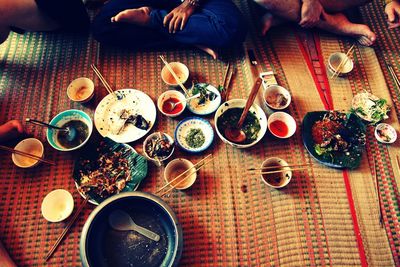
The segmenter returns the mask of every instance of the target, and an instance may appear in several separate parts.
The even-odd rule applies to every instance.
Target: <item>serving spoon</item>
[[[200,97],[200,93],[197,94],[192,96],[184,99],[177,102],[169,101],[169,99],[165,101],[166,107],[168,107],[168,110],[174,110],[175,107],[179,104],[187,101],[192,99]]]
[[[121,210],[115,210],[109,215],[108,220],[110,225],[114,230],[121,231],[131,231],[129,230],[135,231],[152,240],[157,242],[160,240],[160,236],[157,234],[147,229],[136,224],[133,220],[129,214]]]
[[[237,143],[241,143],[245,141],[246,140],[246,136],[244,132],[241,128],[244,122],[249,110],[253,103],[258,92],[258,90],[262,82],[262,78],[258,77],[254,84],[252,89],[247,100],[245,107],[238,122],[236,126],[231,127],[227,127],[224,132],[225,136],[229,141]]]
[[[66,138],[68,141],[72,141],[76,136],[76,129],[72,127],[60,127],[49,124],[48,123],[33,119],[27,118],[26,117],[25,121],[37,125],[49,128],[56,130],[65,132],[66,134]]]

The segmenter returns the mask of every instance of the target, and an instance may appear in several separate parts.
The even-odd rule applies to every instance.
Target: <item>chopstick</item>
[[[400,82],[391,64],[387,64],[387,66],[391,75],[395,82],[398,88],[400,89]]]
[[[355,44],[353,44],[347,52],[345,58],[341,60],[341,61],[339,65],[335,70],[331,77],[331,79],[334,79],[340,75],[340,72],[343,67],[347,62],[349,59],[349,57],[353,50],[355,46]]]
[[[375,182],[374,182],[376,194],[377,194],[378,202],[379,208],[378,206],[379,218],[379,222],[381,227],[383,227],[383,219],[381,207],[381,200],[379,188],[379,184],[377,172],[375,163],[375,159],[373,157],[373,169],[375,178]]]
[[[159,56],[160,58],[163,62],[169,71],[177,82],[178,84],[184,92],[186,96],[187,94],[188,96],[188,91],[187,89],[182,83],[172,68],[162,55]]]
[[[51,165],[55,165],[55,163],[51,161],[46,160],[38,156],[28,153],[19,150],[15,150],[15,149],[0,145],[0,149],[11,152],[12,153],[18,154],[29,158],[35,159],[44,163],[46,163]]]
[[[115,93],[112,89],[111,87],[101,73],[94,64],[91,64],[91,67],[92,69],[98,77],[108,92],[109,94],[113,94],[116,98],[117,97]]]
[[[262,174],[270,174],[279,173],[287,171],[295,171],[308,169],[308,167],[301,167],[297,168],[285,169],[270,171],[262,172],[259,173]],[[279,166],[282,168],[283,168],[288,166]]]
[[[295,167],[306,166],[310,166],[313,164],[309,163],[306,163],[302,164],[295,164],[283,166],[284,165],[268,166],[260,168],[251,168],[247,169],[248,171],[263,170],[274,169],[284,167]]]
[[[212,156],[212,154],[209,154],[201,160],[195,164],[190,168],[187,169],[187,170],[180,174],[172,180],[156,191],[155,194],[156,194],[160,192],[164,189],[169,186],[173,183],[179,179],[183,176],[186,175],[186,177],[181,180],[177,185],[189,177],[190,177],[191,173],[188,173],[194,168],[195,168],[197,172],[198,169],[196,168],[199,167],[199,169],[207,163],[202,163],[206,161],[205,160]],[[172,190],[173,189],[176,187],[172,186]],[[211,158],[211,160],[209,162],[213,160]]]
[[[77,210],[74,215],[68,223],[52,247],[48,252],[45,257],[45,261],[49,261],[47,260],[52,256],[54,252],[65,236],[71,227],[74,223],[84,207],[85,207],[90,197],[86,196],[84,201],[81,204]]]
[[[235,71],[235,67],[233,65],[230,71],[227,79],[226,84],[224,88],[226,88],[225,91],[226,89],[225,96],[225,101],[227,101],[229,97],[229,95],[231,91],[231,89],[229,89],[229,86],[233,75]]]

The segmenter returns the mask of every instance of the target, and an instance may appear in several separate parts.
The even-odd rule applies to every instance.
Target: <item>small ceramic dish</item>
[[[85,145],[89,139],[91,135],[93,128],[93,123],[89,115],[84,112],[80,110],[71,109],[62,112],[56,115],[50,122],[50,124],[56,126],[60,127],[64,127],[68,126],[75,129],[75,136],[72,140],[68,140],[60,135],[61,131],[56,130],[52,129],[47,129],[47,134],[46,134],[48,142],[51,146],[57,150],[62,151],[70,151],[78,149]]]
[[[75,102],[82,103],[88,102],[93,97],[94,93],[94,85],[93,81],[88,78],[84,77],[80,77],[72,81],[67,88],[67,95],[69,99]]]
[[[288,164],[285,160],[284,160],[277,157],[272,157],[267,159],[262,163],[261,168],[264,170],[261,172],[271,172],[280,170],[284,170],[281,172],[265,174],[261,174],[261,178],[264,183],[269,186],[273,188],[282,188],[286,186],[290,181],[292,177],[292,172],[290,168],[291,167],[284,167],[289,165]],[[278,166],[275,168],[268,168],[271,167],[275,167],[273,166]]]
[[[285,109],[290,105],[291,101],[291,96],[288,90],[281,86],[277,85],[271,85],[266,88],[263,95],[264,104],[268,107],[274,110],[281,110]]]
[[[35,138],[27,138],[18,143],[13,149],[17,150],[31,154],[42,158],[44,154],[44,147],[41,141]],[[23,156],[23,155],[13,153],[12,156],[12,160],[15,165],[21,168],[30,168],[35,166],[39,164],[39,160]]]
[[[167,91],[166,91],[160,95],[157,101],[157,106],[160,112],[165,115],[171,117],[176,117],[183,113],[186,107],[186,101],[184,101],[186,99],[184,95],[180,92],[175,90],[169,90]],[[177,104],[180,101],[182,101],[181,103]]]
[[[189,100],[187,106],[189,110],[193,113],[197,115],[207,115],[212,113],[217,110],[221,103],[221,95],[217,88],[212,85],[204,83],[198,83],[193,86],[189,92],[190,97],[191,96],[201,93],[202,95],[198,98],[193,99]]]
[[[145,140],[143,144],[143,152],[146,158],[150,159],[149,160],[162,162],[170,158],[174,151],[174,141],[172,137],[165,133],[156,132],[149,135]]]
[[[214,137],[214,132],[212,127],[210,123],[206,120],[199,117],[189,117],[179,122],[175,130],[175,139],[179,147],[185,151],[193,153],[197,153],[201,152],[205,150],[212,144]]]
[[[337,70],[341,63],[341,62],[346,61],[342,67],[340,69],[338,75],[341,76],[345,75],[349,73],[353,70],[354,66],[354,63],[352,59],[348,57],[345,53],[340,52],[336,52],[336,53],[331,54],[328,59],[328,67],[329,71],[333,74]],[[346,60],[347,57],[347,62]]]
[[[179,79],[182,84],[186,83],[189,77],[189,71],[188,67],[184,64],[179,62],[170,62],[169,65],[175,73]],[[168,69],[167,66],[164,66],[161,72],[161,77],[162,79],[167,85],[172,86],[178,86],[178,83]]]
[[[268,121],[268,128],[271,133],[276,137],[281,138],[288,138],[290,137],[296,132],[297,126],[295,119],[289,114],[288,113],[279,111],[274,113],[269,116]]]
[[[63,189],[57,189],[52,191],[48,194],[46,196],[43,200],[41,206],[41,211],[43,216],[47,221],[52,222],[59,222],[64,220],[69,217],[73,210],[74,206],[74,201],[72,195],[67,191]]]
[[[390,125],[385,123],[379,123],[375,128],[375,136],[378,141],[382,143],[390,144],[395,142],[397,138],[397,133],[395,129]]]
[[[173,180],[183,173],[187,172],[181,176],[175,181],[170,184],[177,189],[182,190],[186,189],[192,186],[196,180],[197,176],[193,163],[186,159],[181,158],[177,158],[168,163],[164,171],[164,178],[167,183],[171,182]]]

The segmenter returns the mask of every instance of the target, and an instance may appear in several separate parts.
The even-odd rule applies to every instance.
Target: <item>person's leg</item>
[[[9,140],[15,138],[17,138],[24,133],[24,130],[22,125],[20,121],[16,120],[11,120],[1,125],[0,126],[0,142],[8,141]]]

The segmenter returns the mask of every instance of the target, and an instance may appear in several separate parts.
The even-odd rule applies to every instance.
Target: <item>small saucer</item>
[[[397,138],[397,133],[395,129],[390,125],[386,123],[381,123],[377,125],[375,129],[375,136],[378,141],[382,143],[390,144],[395,142]]]

